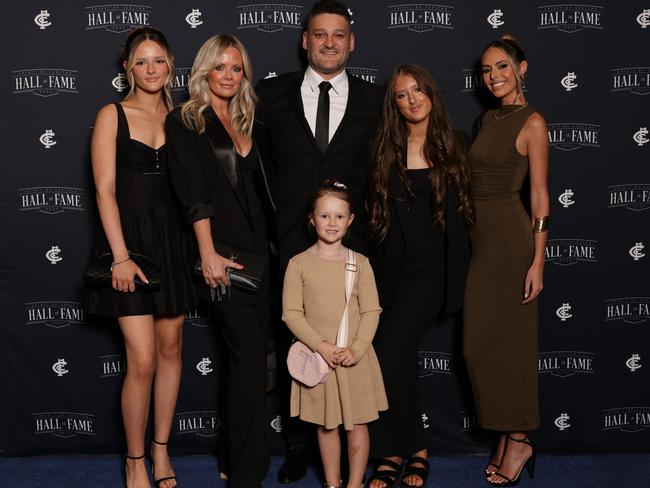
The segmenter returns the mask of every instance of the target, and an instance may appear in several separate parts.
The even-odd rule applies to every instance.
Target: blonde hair
[[[253,126],[255,110],[258,99],[252,84],[252,65],[246,49],[236,37],[225,34],[219,34],[210,38],[201,46],[196,55],[192,68],[188,86],[189,98],[183,105],[181,111],[182,119],[186,126],[202,134],[205,129],[205,121],[204,110],[211,105],[211,94],[208,82],[209,75],[226,49],[232,47],[240,51],[243,62],[243,77],[238,91],[229,102],[229,111],[233,128],[240,133],[251,137]]]
[[[146,40],[150,40],[156,43],[162,48],[168,68],[168,75],[163,88],[163,101],[168,110],[173,109],[173,102],[171,92],[171,87],[175,72],[174,58],[170,51],[169,45],[164,35],[156,29],[148,27],[141,27],[131,31],[126,40],[123,49],[123,59],[126,64],[125,71],[130,88],[125,98],[127,98],[134,93],[136,85],[132,71],[135,63],[135,53],[139,45]]]

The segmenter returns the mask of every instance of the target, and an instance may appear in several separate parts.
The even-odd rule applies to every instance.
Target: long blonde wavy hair
[[[238,91],[229,102],[229,111],[233,128],[245,136],[251,136],[253,127],[255,110],[258,99],[252,84],[252,65],[246,49],[236,37],[225,34],[220,34],[211,37],[201,46],[197,53],[192,67],[190,79],[188,86],[189,100],[182,105],[181,116],[186,126],[202,134],[205,129],[205,119],[204,112],[211,102],[211,94],[208,82],[209,73],[217,66],[219,60],[225,49],[233,47],[241,52],[244,74]]]

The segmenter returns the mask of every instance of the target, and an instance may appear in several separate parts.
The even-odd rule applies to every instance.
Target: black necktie
[[[325,153],[329,140],[329,114],[330,110],[329,95],[329,91],[332,86],[330,82],[324,81],[319,84],[320,93],[319,94],[316,119],[315,132],[315,139],[322,153]]]

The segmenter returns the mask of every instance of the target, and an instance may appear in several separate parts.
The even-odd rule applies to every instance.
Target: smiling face
[[[131,72],[136,89],[140,89],[150,93],[154,93],[161,90],[168,80],[170,70],[168,64],[165,50],[157,43],[148,39],[143,41],[138,45],[133,54]],[[127,62],[125,61],[124,66],[127,70]]]
[[[527,61],[522,61],[517,67],[507,54],[502,49],[495,47],[489,47],[481,57],[483,82],[486,87],[493,95],[501,100],[502,104],[514,104],[520,96],[521,86],[520,80],[522,80],[527,70]]]
[[[329,244],[332,244],[342,240],[346,233],[354,218],[348,202],[330,193],[318,198],[315,203],[314,210],[310,216],[310,221],[314,228],[319,241]]]
[[[342,15],[323,13],[313,17],[309,23],[307,31],[303,32],[302,46],[307,52],[307,56],[310,66],[325,79],[330,79],[344,70],[350,53],[354,50],[354,36],[347,21]]]
[[[422,122],[428,123],[428,119],[432,109],[432,103],[429,97],[423,91],[416,80],[412,76],[405,74],[401,74],[396,77],[394,87],[394,97],[395,103],[400,113],[408,123],[415,124]]]
[[[211,93],[211,97],[226,101],[230,100],[239,91],[242,79],[244,78],[244,68],[242,56],[240,51],[234,47],[230,46],[224,50],[218,60],[215,68],[208,74],[208,85]]]

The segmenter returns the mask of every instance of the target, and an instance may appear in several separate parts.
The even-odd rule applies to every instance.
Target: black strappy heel
[[[410,476],[418,476],[422,481],[421,488],[425,488],[427,486],[427,482],[429,471],[429,463],[427,459],[419,456],[413,456],[408,461],[408,465],[406,465],[401,476],[401,482],[404,487],[412,487],[417,488],[417,485],[408,484],[403,480]],[[413,463],[421,464],[423,466],[419,467],[413,466]]]
[[[158,480],[154,479],[154,484],[156,488],[160,488],[160,484],[165,481],[172,480],[176,480],[176,476],[175,475],[171,475],[169,476],[157,479]],[[159,442],[154,439],[152,439],[152,446],[153,448],[153,444],[164,446],[168,444],[168,442],[162,442],[164,443]],[[154,468],[155,468],[153,460],[153,454],[152,456],[151,468],[152,478],[154,475]]]
[[[502,461],[502,465],[507,451],[507,444],[508,440],[519,443],[523,443],[529,445],[532,450],[531,454],[521,465],[514,478],[510,478],[506,476],[498,471],[493,474],[505,480],[504,482],[486,480],[492,486],[515,486],[519,484],[524,466],[532,480],[534,478],[536,451],[536,445],[526,436],[521,439],[514,438],[508,433]]]
[[[404,463],[400,464],[387,458],[383,458],[377,461],[374,472],[367,481],[367,486],[370,486],[371,482],[376,480],[384,483],[386,488],[394,488],[398,487],[402,472],[404,467]],[[389,468],[391,469],[380,469],[383,467]]]
[[[140,456],[131,456],[127,453],[126,455],[125,453],[125,466],[127,466],[127,460],[139,460],[144,458],[145,457],[145,453]],[[126,471],[125,474],[125,486],[127,481]]]

